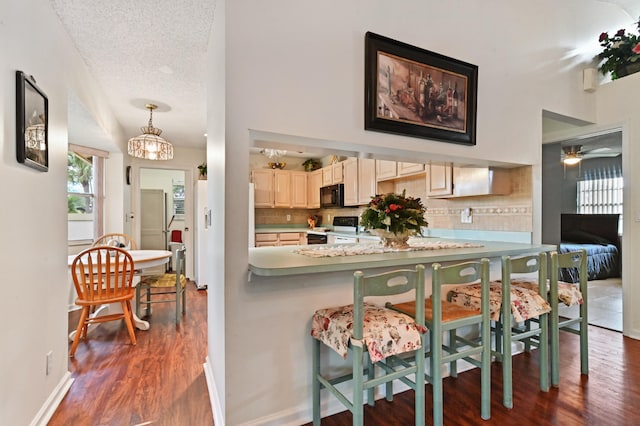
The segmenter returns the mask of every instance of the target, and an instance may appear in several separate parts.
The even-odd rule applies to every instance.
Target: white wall
[[[69,384],[68,366],[67,311],[68,286],[66,261],[67,249],[66,173],[68,97],[71,91],[96,116],[110,134],[118,133],[119,128],[113,117],[101,104],[104,95],[87,72],[83,63],[64,32],[47,0],[25,0],[18,2],[0,1],[0,133],[0,179],[3,183],[0,192],[3,202],[0,218],[3,225],[3,240],[10,243],[2,244],[3,295],[0,301],[1,322],[0,339],[3,343],[0,358],[0,424],[23,425],[45,418],[56,397],[62,397],[65,386]],[[28,168],[16,162],[15,93],[15,70],[21,70],[34,76],[49,100],[49,171],[45,173]],[[50,350],[54,356],[49,375],[45,374],[45,356]]]
[[[640,288],[636,285],[640,272],[637,267],[637,254],[640,249],[640,188],[637,184],[640,180],[640,171],[637,166],[637,160],[640,156],[640,147],[637,143],[640,139],[640,106],[635,102],[628,101],[630,94],[640,92],[640,72],[601,86],[597,89],[597,109],[598,123],[602,125],[621,126],[623,130],[623,150],[624,200],[623,215],[624,219],[622,244],[623,307],[623,324],[624,334],[640,340],[640,313],[637,308],[640,301]]]
[[[502,0],[487,2],[401,0],[394,2],[376,0],[328,1],[312,4],[291,0],[260,2],[236,0],[226,5],[226,156],[224,179],[225,228],[229,236],[224,239],[225,258],[224,289],[218,288],[209,295],[218,305],[210,306],[209,357],[215,371],[225,368],[225,384],[216,376],[217,390],[222,393],[216,401],[223,407],[227,424],[294,424],[309,420],[308,375],[308,328],[313,306],[322,303],[339,303],[338,299],[323,301],[321,288],[334,288],[323,276],[247,283],[247,199],[236,195],[248,183],[249,130],[307,137],[369,152],[390,147],[420,154],[499,161],[534,165],[534,239],[540,240],[540,194],[541,118],[543,109],[589,121],[596,120],[596,96],[582,91],[582,72],[599,49],[597,41],[603,22],[618,23],[625,17],[616,7],[596,1],[567,0],[559,4],[551,0],[527,3]],[[363,131],[364,67],[364,35],[367,30],[478,65],[479,73],[477,146],[473,147]],[[210,170],[212,149],[219,150],[219,141],[208,139]],[[222,335],[225,339],[225,355],[215,356]],[[209,111],[210,126],[222,117]],[[218,88],[220,75],[214,75],[208,82]],[[224,332],[219,329],[220,312],[224,312]],[[224,181],[215,179],[220,191]],[[218,304],[223,296],[225,310]],[[335,295],[347,296],[341,289]]]
[[[207,166],[208,174],[207,195],[208,201],[207,206],[211,208],[211,226],[208,232],[207,251],[210,260],[206,265],[207,269],[206,276],[210,277],[208,285],[208,356],[204,367],[208,385],[215,425],[234,424],[226,421],[226,382],[231,379],[226,368],[226,309],[227,267],[225,259],[238,253],[246,253],[247,247],[241,243],[247,241],[247,235],[244,231],[247,227],[247,216],[238,229],[228,228],[230,233],[226,232],[226,218],[242,212],[230,211],[226,206],[227,198],[243,199],[246,179],[232,180],[238,176],[228,168],[229,157],[237,154],[235,143],[226,140],[226,118],[225,114],[226,102],[226,91],[225,87],[226,71],[226,0],[217,0],[212,33],[210,37],[207,61],[209,79],[207,83]],[[246,201],[243,210],[248,210]],[[243,241],[240,236],[245,234]],[[231,333],[228,338],[233,338]]]

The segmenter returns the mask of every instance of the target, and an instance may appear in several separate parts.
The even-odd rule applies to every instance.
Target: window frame
[[[84,157],[92,157],[93,193],[75,193],[67,191],[67,197],[70,195],[77,195],[85,197],[93,197],[93,234],[91,240],[68,240],[68,245],[80,245],[94,242],[97,237],[104,233],[104,212],[105,190],[105,160],[109,158],[109,152],[75,144],[68,144],[68,151],[73,152]],[[71,214],[68,214],[69,221]]]

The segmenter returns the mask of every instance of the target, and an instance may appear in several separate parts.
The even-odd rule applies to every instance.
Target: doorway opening
[[[605,129],[589,126],[575,129],[553,138],[546,133],[542,154],[542,242],[557,245],[560,251],[565,244],[573,243],[562,230],[562,215],[583,214],[619,215],[619,221],[614,226],[618,229],[607,233],[607,239],[617,253],[605,256],[615,256],[611,262],[615,261],[619,267],[608,268],[604,260],[598,261],[603,254],[594,254],[589,263],[589,290],[588,299],[590,324],[622,332],[623,328],[623,303],[622,257],[623,207],[622,132],[620,128]],[[577,241],[589,252],[589,245],[598,246],[592,250],[602,250],[602,239],[595,234],[593,244],[585,240]],[[571,164],[565,161],[568,152],[577,154],[578,161]],[[571,308],[563,309],[561,313],[571,316]],[[590,228],[589,235],[599,233]],[[585,231],[579,235],[586,235]]]
[[[138,223],[140,239],[140,245],[142,249],[168,250],[173,251],[183,244],[187,247],[187,275],[192,277],[192,260],[193,256],[190,237],[192,208],[192,190],[186,183],[189,178],[188,174],[185,170],[175,169],[140,168],[139,183],[139,219]],[[173,261],[167,266],[171,269]]]

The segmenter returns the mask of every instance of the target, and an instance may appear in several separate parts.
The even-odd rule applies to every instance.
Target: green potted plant
[[[402,194],[390,193],[374,196],[361,216],[361,224],[365,229],[370,229],[381,237],[387,247],[402,249],[408,247],[408,238],[413,235],[422,235],[422,227],[429,226],[424,217],[426,209],[419,198],[407,197],[404,190]]]
[[[302,164],[307,172],[313,171],[319,169],[321,166],[320,162],[314,159],[307,159],[307,160],[302,163]]]
[[[202,180],[206,180],[207,178],[207,163],[205,162],[198,166],[199,172],[199,179]]]
[[[627,33],[625,29],[619,29],[613,37],[609,37],[608,32],[603,32],[599,37],[600,44],[604,49],[598,56],[600,59],[604,59],[598,69],[605,75],[610,72],[612,80],[640,71],[640,38],[637,34]],[[640,31],[640,19],[636,24]]]

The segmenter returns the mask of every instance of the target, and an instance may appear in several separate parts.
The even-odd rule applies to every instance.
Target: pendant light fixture
[[[152,116],[153,110],[157,108],[157,105],[151,104],[146,104],[145,108],[149,109],[150,115],[148,126],[141,128],[142,134],[128,140],[128,154],[137,158],[153,160],[169,160],[173,159],[173,148],[172,144],[160,136],[163,130],[153,127],[152,120]]]

